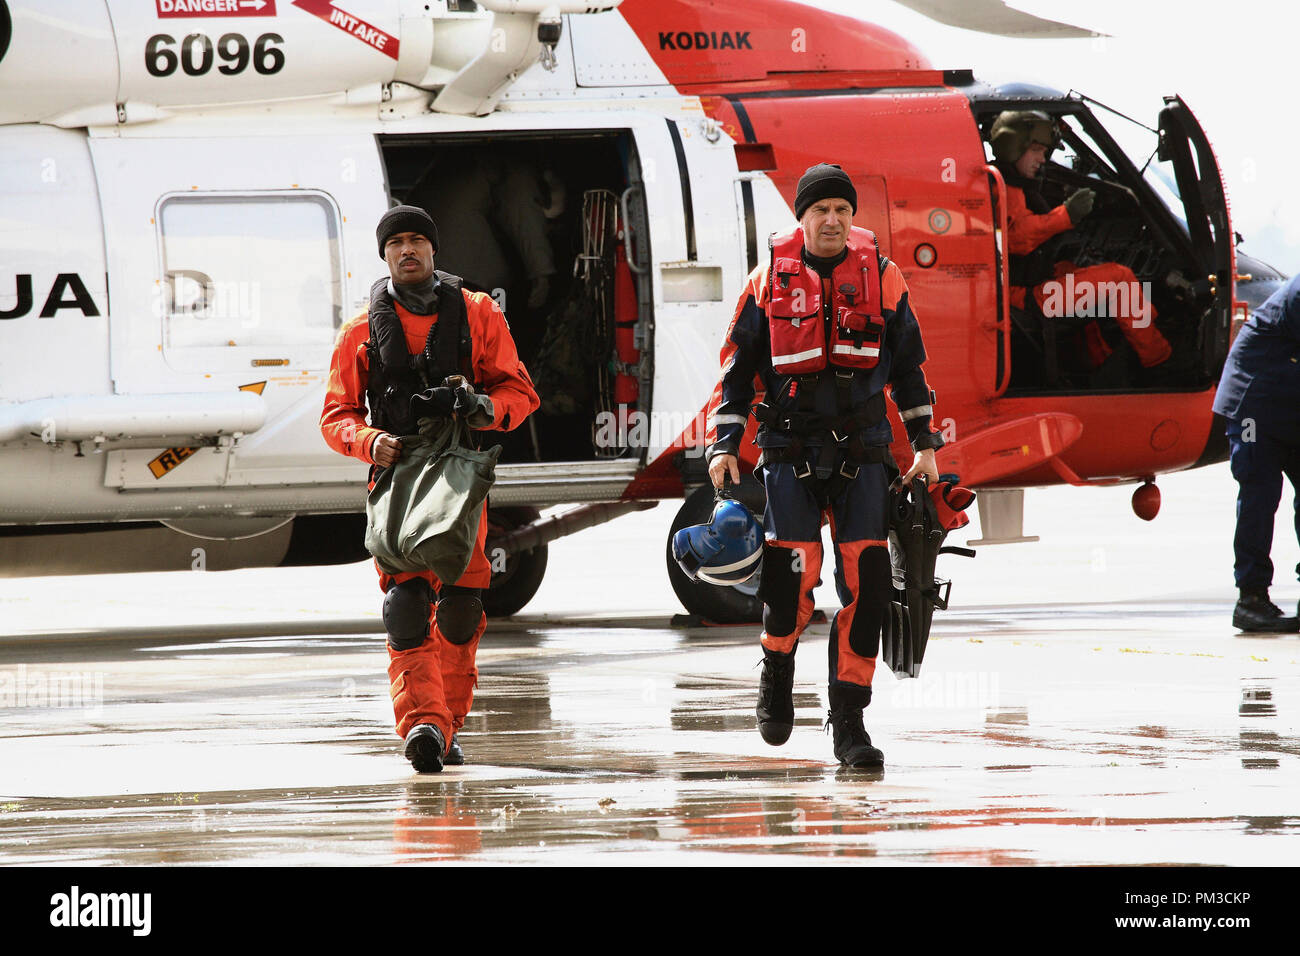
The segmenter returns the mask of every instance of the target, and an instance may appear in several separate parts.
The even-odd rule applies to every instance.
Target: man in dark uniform
[[[853,182],[838,165],[810,166],[798,183],[795,204],[798,227],[771,237],[771,259],[751,273],[723,342],[721,378],[708,407],[709,474],[715,486],[739,481],[738,452],[758,380],[765,390],[764,401],[753,409],[761,424],[756,442],[763,449],[758,471],[767,493],[764,554],[759,593],[764,603],[764,663],[756,712],[760,733],[769,744],[783,745],[793,728],[794,653],[814,610],[812,594],[822,563],[821,526],[828,511],[836,553],[835,582],[843,606],[832,623],[829,645],[829,698],[835,757],[848,766],[880,767],[884,760],[863,727],[863,711],[870,699],[882,624],[892,593],[887,514],[889,479],[896,474],[889,449],[893,431],[885,416],[884,387],[889,385],[916,456],[905,479],[920,475],[937,480],[934,450],[944,442],[931,428],[932,396],[921,368],[926,354],[901,270],[878,253],[873,234],[851,226],[858,200]]]
[[[1236,337],[1225,364],[1212,410],[1228,419],[1231,471],[1239,484],[1234,571],[1240,598],[1234,610],[1233,624],[1242,631],[1293,632],[1300,626],[1297,617],[1287,616],[1268,599],[1274,569],[1270,557],[1276,510],[1280,501],[1284,473],[1296,492],[1296,534],[1300,540],[1300,276],[1292,278],[1251,315]]]

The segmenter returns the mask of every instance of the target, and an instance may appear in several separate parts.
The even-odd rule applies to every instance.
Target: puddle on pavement
[[[1288,863],[1300,820],[1290,806],[1300,771],[1300,742],[1293,733],[1297,681],[1279,668],[1215,646],[1213,661],[1196,657],[1207,645],[1194,633],[1159,665],[1187,669],[1189,695],[1170,692],[1152,702],[1117,689],[1078,709],[1050,698],[1053,675],[1063,674],[1065,694],[1078,694],[1069,667],[1092,649],[1054,632],[1049,642],[1031,616],[1013,617],[1005,626],[1036,642],[1031,656],[1007,640],[962,645],[1020,706],[969,707],[893,706],[885,693],[878,711],[890,767],[876,774],[839,768],[819,734],[803,732],[780,752],[762,743],[753,726],[757,684],[752,636],[696,641],[653,629],[519,627],[484,645],[479,690],[463,733],[469,764],[437,775],[412,775],[393,732],[382,645],[374,635],[321,638],[243,638],[164,649],[152,644],[25,648],[27,660],[106,672],[106,697],[98,714],[30,707],[5,711],[0,782],[0,796],[0,859],[12,863],[233,863],[328,864],[478,860],[490,862],[614,862],[620,854],[759,861],[768,854],[862,861],[953,863]],[[821,687],[801,680],[795,700],[800,727],[820,727],[825,715]],[[161,777],[194,783],[175,792],[133,793]]]

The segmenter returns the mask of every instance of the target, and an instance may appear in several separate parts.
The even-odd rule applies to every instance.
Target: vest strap
[[[422,353],[412,356],[407,346],[405,334],[388,288],[388,279],[379,279],[371,286],[368,313],[370,337],[366,344],[369,363],[367,394],[371,424],[394,434],[413,434],[418,426],[409,409],[410,398],[425,388],[441,385],[448,376],[459,373],[473,383],[472,346],[463,289],[459,277],[438,270],[437,319],[431,326]]]

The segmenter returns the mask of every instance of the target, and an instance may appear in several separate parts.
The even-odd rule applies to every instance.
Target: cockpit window
[[[1104,149],[1096,143],[1079,122],[1065,116],[1058,121],[1062,136],[1062,145],[1052,158],[1055,162],[1068,168],[1081,175],[1097,178],[1115,179],[1116,175],[1113,161],[1107,159]]]
[[[1100,123],[1172,214],[1186,227],[1185,213],[1171,161],[1158,159],[1159,131],[1091,99],[1093,107],[1092,116]]]
[[[1058,142],[1030,185],[1008,156],[996,162],[1006,181],[1000,186],[1016,216],[1008,220],[1010,243],[1006,267],[1011,291],[1011,374],[1007,394],[1107,391],[1143,391],[1207,387],[1211,378],[1202,343],[1214,319],[1215,290],[1200,266],[1196,235],[1189,234],[1172,163],[1156,156],[1161,139],[1156,129],[1074,94],[1056,103],[1028,104],[1015,111],[987,112],[981,118],[987,143],[992,146],[995,128],[1012,129],[1031,123],[1014,113],[1054,120]],[[1005,133],[995,139],[1005,151]]]

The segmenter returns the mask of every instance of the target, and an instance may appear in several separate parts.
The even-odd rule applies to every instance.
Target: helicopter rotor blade
[[[982,33],[1029,39],[1054,39],[1095,37],[1107,35],[1075,25],[1044,18],[1010,7],[1002,0],[893,0],[937,22]]]

